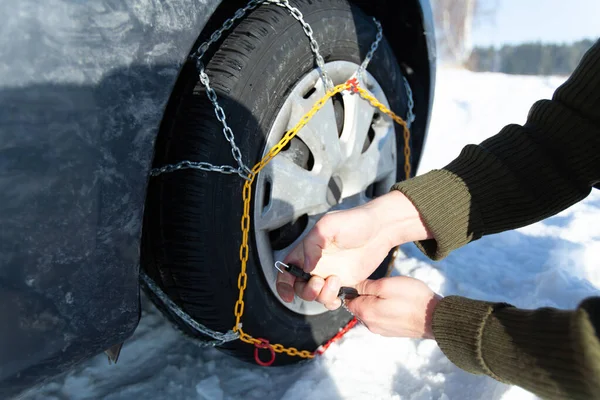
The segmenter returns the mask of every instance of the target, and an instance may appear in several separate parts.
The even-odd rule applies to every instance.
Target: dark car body
[[[3,0],[0,4],[0,208],[0,398],[10,396],[128,339],[136,327],[140,316],[138,271],[144,202],[155,142],[166,105],[182,67],[209,20],[218,25],[243,2],[211,0],[51,0]],[[424,138],[432,102],[435,71],[435,53],[431,11],[427,0],[372,1],[361,3],[365,11],[381,19],[388,39],[397,53],[424,77],[426,105],[420,108],[421,123],[416,128]],[[423,143],[415,143],[417,158]]]

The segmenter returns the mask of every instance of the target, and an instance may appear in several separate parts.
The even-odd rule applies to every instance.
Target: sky
[[[475,46],[483,46],[521,43],[527,41],[537,41],[558,43],[571,42],[584,38],[600,39],[600,0],[482,0],[490,4],[497,4],[495,15],[484,19],[477,22],[473,32],[473,41]]]

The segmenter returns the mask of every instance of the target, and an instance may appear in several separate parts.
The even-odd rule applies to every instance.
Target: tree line
[[[588,39],[569,44],[526,43],[517,45],[505,45],[499,48],[489,47],[475,47],[466,62],[467,68],[474,71],[499,72],[509,74],[534,75],[570,75],[577,65],[586,51],[593,46],[594,41]]]

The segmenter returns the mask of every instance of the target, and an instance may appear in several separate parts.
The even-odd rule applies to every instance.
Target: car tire
[[[185,169],[152,178],[149,184],[143,230],[142,267],[172,300],[197,321],[214,330],[224,332],[232,329],[235,321],[234,305],[238,297],[239,249],[241,240],[240,223],[243,209],[242,198],[243,180],[239,176]],[[273,5],[261,5],[246,16],[225,36],[207,62],[207,71],[246,165],[253,166],[265,151],[265,137],[286,97],[302,77],[315,70],[314,58],[301,25],[283,8]],[[182,72],[175,91],[169,103],[157,142],[154,167],[185,160],[206,161],[216,165],[234,164],[230,145],[225,139],[219,122],[192,65],[187,65]],[[244,297],[245,309],[242,320],[244,332],[301,350],[314,350],[333,336],[353,317],[344,309],[313,315],[303,315],[285,308],[269,288],[262,272],[254,238],[251,233],[247,269],[248,279]],[[373,20],[356,7],[343,0],[299,0],[291,3],[301,10],[312,29],[326,62],[341,60],[361,64],[377,33]],[[392,110],[406,116],[407,104],[401,69],[384,37],[367,70],[381,84]],[[243,360],[254,360],[254,347],[238,340],[222,346],[223,350]],[[205,338],[191,330],[163,305],[157,305],[187,334],[201,340]],[[298,357],[277,354],[275,365],[301,361]],[[396,128],[398,154],[404,154],[401,129]],[[389,256],[372,277],[384,276],[390,260]],[[403,178],[402,157],[398,157],[398,180]],[[149,294],[157,304],[161,301]]]

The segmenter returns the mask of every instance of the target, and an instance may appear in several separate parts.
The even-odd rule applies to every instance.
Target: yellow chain
[[[393,112],[380,102],[367,91],[364,89],[359,87],[355,87],[355,88],[363,99],[367,100],[373,107],[378,108],[382,112],[386,114],[392,118],[398,125],[402,126],[403,130],[404,142],[404,151],[405,161],[404,166],[405,178],[409,180],[411,173],[411,168],[410,159],[411,155],[410,142],[410,132],[407,123],[400,117]]]
[[[280,152],[327,102],[331,97],[345,90],[351,90],[357,93],[374,107],[389,116],[397,123],[403,127],[404,133],[404,146],[405,163],[404,167],[406,178],[410,178],[410,133],[406,122],[380,102],[367,91],[348,81],[335,87],[327,92],[300,120],[292,129],[288,131],[278,143],[271,148],[267,154],[252,168],[250,178],[245,181],[242,194],[244,206],[243,215],[241,220],[242,240],[239,253],[241,264],[241,268],[238,278],[239,297],[235,304],[234,311],[236,319],[233,331],[238,333],[240,338],[243,342],[255,345],[263,343],[262,341],[251,336],[243,331],[241,321],[244,311],[244,294],[247,284],[247,262],[249,255],[248,239],[250,226],[250,208],[252,185],[258,173]],[[314,353],[307,350],[299,350],[293,347],[287,348],[280,344],[270,344],[271,348],[278,353],[285,353],[291,356],[298,356],[304,358],[314,358]]]

